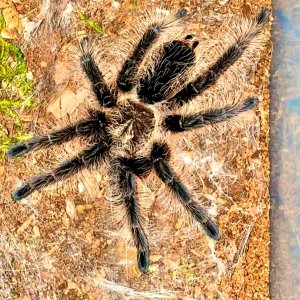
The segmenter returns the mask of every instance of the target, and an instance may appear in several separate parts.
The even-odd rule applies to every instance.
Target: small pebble
[[[33,228],[33,232],[35,237],[40,237],[40,231],[38,227],[39,226],[34,225]]]
[[[45,61],[41,61],[40,65],[42,68],[46,68],[47,67],[47,63]]]
[[[78,185],[78,190],[81,194],[82,193],[85,191],[85,187],[83,183],[81,182],[79,182]]]
[[[26,78],[29,80],[33,80],[33,73],[30,71],[26,73]]]
[[[65,204],[66,202],[66,212],[70,219],[73,220],[77,218],[77,213],[74,201],[69,199],[66,199]]]
[[[116,9],[119,9],[121,5],[120,4],[118,1],[113,1],[112,3],[112,7]]]

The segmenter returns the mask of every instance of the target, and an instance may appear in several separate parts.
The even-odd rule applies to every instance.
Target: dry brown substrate
[[[10,197],[11,191],[29,176],[52,166],[61,152],[46,151],[29,155],[24,159],[4,160],[0,168],[0,296],[4,299],[152,299],[255,299],[269,299],[268,281],[269,267],[269,209],[268,112],[269,94],[268,89],[271,46],[269,42],[260,62],[253,83],[263,100],[253,117],[247,121],[219,132],[203,133],[193,140],[187,154],[201,161],[198,178],[201,192],[207,200],[206,207],[215,202],[216,207],[210,208],[210,212],[217,212],[217,219],[223,238],[217,243],[210,241],[202,232],[188,225],[183,218],[169,213],[161,213],[161,208],[156,201],[148,208],[154,239],[151,255],[152,264],[149,275],[141,275],[135,265],[135,248],[122,241],[110,207],[105,199],[107,188],[105,177],[94,172],[94,181],[89,181],[86,173],[73,180],[33,195],[20,203],[13,203]],[[73,1],[74,9],[68,31],[55,30],[48,35],[45,28],[27,44],[21,38],[18,42],[21,46],[37,83],[38,106],[31,111],[22,112],[22,117],[28,129],[33,128],[36,133],[47,124],[57,121],[60,114],[72,114],[72,107],[64,102],[79,95],[75,93],[77,86],[69,83],[68,58],[69,45],[74,44],[75,37],[88,33],[96,34],[78,19],[76,11],[83,11],[89,18],[100,21],[108,36],[116,36],[137,10],[147,7],[157,8],[164,2],[154,1],[118,1]],[[189,8],[193,31],[206,37],[214,36],[214,29],[219,27],[230,13],[251,16],[262,7],[270,7],[270,0],[208,1],[172,1],[172,6]],[[26,4],[16,3],[19,14],[31,20],[46,17],[41,14],[41,2],[26,0]],[[69,1],[61,1],[62,10]],[[200,148],[199,154],[189,154]],[[69,144],[68,152],[75,151]],[[41,26],[48,26],[46,21]]]

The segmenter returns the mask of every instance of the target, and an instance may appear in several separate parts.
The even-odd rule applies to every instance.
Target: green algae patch
[[[89,27],[95,31],[99,33],[104,34],[104,32],[105,32],[103,27],[101,26],[96,22],[88,18],[83,12],[79,12],[78,15],[79,13],[79,19],[82,21]]]
[[[28,138],[23,129],[22,121],[19,116],[18,111],[22,108],[33,107],[32,93],[33,95],[33,82],[30,78],[27,66],[22,51],[14,44],[0,36],[0,102],[0,157],[3,157],[5,153],[13,143],[19,142]],[[14,132],[13,137],[8,131],[4,124],[4,119],[11,121],[14,126]],[[0,32],[5,25],[5,22],[1,12],[0,13]]]

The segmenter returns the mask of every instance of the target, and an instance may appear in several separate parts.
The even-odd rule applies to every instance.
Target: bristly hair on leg
[[[256,17],[255,21],[257,24],[262,25],[266,24],[269,20],[271,14],[271,10],[267,8],[263,8],[260,12]]]
[[[117,91],[115,90],[111,91],[104,80],[103,75],[96,63],[93,56],[93,43],[91,39],[86,37],[81,41],[79,49],[81,53],[80,60],[82,68],[91,82],[94,92],[100,105],[106,107],[112,107],[116,105],[117,99]]]
[[[233,65],[240,59],[251,43],[254,38],[261,33],[264,24],[269,20],[270,10],[264,8],[254,19],[252,24],[248,26],[247,30],[241,35],[237,37],[233,44],[223,53],[217,61],[210,66],[205,72],[189,83],[170,100],[170,106],[173,107],[177,104],[182,106],[187,103],[195,97],[200,95],[207,89],[214,85],[221,75],[222,75]]]
[[[155,44],[161,34],[167,29],[171,22],[163,21],[157,21],[150,24],[145,31],[137,44],[134,48],[131,55],[126,59],[118,75],[117,80],[117,84],[120,90],[126,92],[130,91],[138,82],[136,76],[138,72],[138,69],[150,48]],[[183,18],[187,15],[187,11],[184,9],[180,9],[176,14],[175,20]]]
[[[160,23],[151,24],[143,35],[136,47],[133,51],[132,55],[125,61],[121,70],[118,75],[117,82],[119,89],[125,92],[127,92],[131,90],[137,82],[136,76],[139,66],[144,58],[145,55],[149,48],[155,43],[159,36],[163,28]]]
[[[187,43],[177,40],[165,44],[161,51],[161,55],[150,69],[146,76],[140,79],[138,93],[139,99],[148,104],[154,104],[165,100],[173,80],[177,79],[182,81],[187,70],[193,66],[195,61],[195,54],[192,47],[190,47]]]
[[[120,194],[118,197],[119,199],[118,204],[123,206],[125,210],[125,215],[127,223],[130,228],[131,234],[135,244],[137,251],[137,258],[139,270],[143,273],[147,273],[149,266],[149,257],[150,253],[149,248],[149,243],[145,232],[142,225],[143,221],[143,218],[140,211],[140,205],[138,201],[137,195],[137,191],[135,179],[135,175],[127,170],[122,166],[121,159],[114,168],[113,173],[116,173],[116,179],[117,189]]]
[[[234,105],[228,105],[222,108],[203,112],[185,115],[181,115],[177,114],[166,116],[163,125],[166,129],[172,132],[179,132],[191,130],[199,128],[204,126],[227,121],[230,119],[235,117],[241,113],[251,110],[259,103],[257,98],[248,98],[241,103],[238,103]]]
[[[80,121],[74,124],[66,126],[66,127],[56,131],[51,132],[47,135],[36,136],[26,141],[19,144],[13,146],[7,153],[8,158],[21,156],[31,151],[36,150],[43,149],[55,145],[60,145],[73,139],[77,137],[83,136],[87,137],[95,135],[100,133],[104,134],[104,131],[107,125],[107,121],[104,113],[99,111],[90,111],[89,113],[90,115],[88,119]]]
[[[202,207],[194,201],[184,185],[180,180],[168,162],[170,155],[170,151],[167,145],[163,143],[154,143],[151,154],[151,158],[157,175],[166,186],[172,191],[174,195],[181,203],[188,212],[192,215],[194,219],[200,223],[207,234],[212,238],[216,240],[220,239],[219,231],[217,225],[209,218],[207,214]]]
[[[60,164],[57,168],[52,171],[35,176],[31,178],[15,191],[12,195],[12,200],[20,200],[26,197],[35,191],[54,183],[69,177],[73,175],[78,172],[84,168],[88,168],[94,166],[101,161],[106,153],[109,149],[111,144],[111,139],[109,135],[106,135],[98,140],[97,142],[84,150],[77,155],[73,158]]]

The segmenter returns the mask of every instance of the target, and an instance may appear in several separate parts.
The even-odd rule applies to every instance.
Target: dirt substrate
[[[47,150],[14,160],[3,160],[0,169],[0,296],[4,299],[269,299],[269,210],[268,112],[269,95],[268,88],[271,45],[269,40],[260,60],[255,76],[251,81],[252,88],[262,101],[253,114],[219,130],[200,132],[188,142],[183,157],[187,165],[192,161],[197,163],[195,180],[201,202],[216,219],[223,237],[219,242],[212,241],[200,230],[188,224],[183,216],[163,211],[159,193],[155,191],[149,205],[145,204],[151,227],[152,242],[150,274],[141,276],[136,266],[135,248],[123,240],[114,216],[115,211],[106,200],[108,189],[105,175],[92,171],[93,180],[88,179],[89,173],[85,173],[58,186],[50,187],[41,192],[35,193],[20,203],[12,203],[10,193],[28,177],[49,168],[67,152],[72,153],[79,151],[69,143],[63,150]],[[70,71],[71,49],[79,38],[87,34],[101,36],[80,19],[80,15],[98,22],[97,30],[112,38],[118,36],[121,31],[142,8],[156,9],[165,3],[158,1],[71,1],[63,0],[51,10],[45,9],[39,1],[30,0],[25,3],[16,1],[16,8],[22,19],[24,34],[40,21],[35,35],[26,42],[22,34],[16,43],[21,46],[36,84],[36,107],[29,111],[20,111],[21,116],[27,130],[38,134],[53,125],[62,126],[61,116],[64,120],[73,118],[78,103],[70,105],[70,101],[82,101],[90,92],[88,87],[72,81],[73,74],[80,71],[74,68]],[[229,0],[172,1],[172,8],[187,7],[190,17],[190,30],[206,39],[212,37],[229,15],[252,16],[263,7],[271,7],[270,0]],[[13,135],[14,129],[9,120],[4,119],[3,123]],[[64,18],[59,17],[64,11]]]

